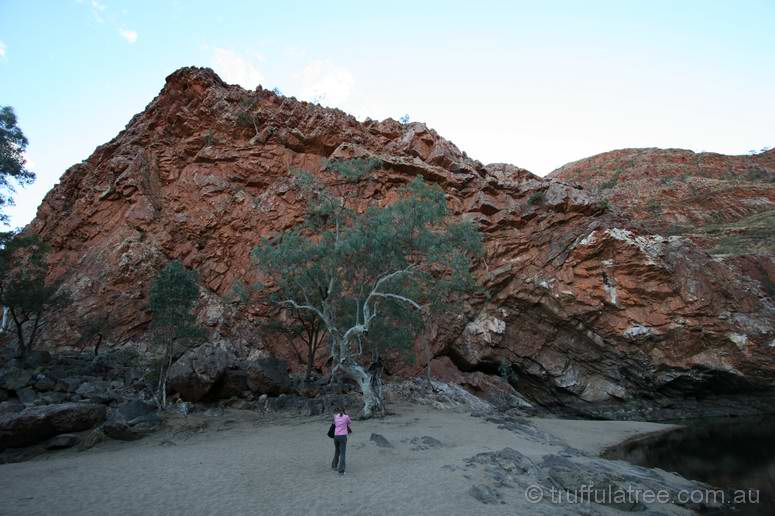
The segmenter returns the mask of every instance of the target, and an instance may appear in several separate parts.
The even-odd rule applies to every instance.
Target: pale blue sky
[[[286,2],[62,0],[0,0],[0,105],[13,105],[29,141],[29,161],[39,178],[35,185],[17,192],[17,206],[9,210],[14,227],[30,222],[41,199],[67,167],[84,159],[100,144],[109,140],[158,93],[167,74],[185,65],[211,66],[228,82],[279,88],[286,94],[339,107],[361,118],[409,117],[427,123],[479,161],[507,161],[542,175],[570,161],[616,148],[650,146],[687,148],[737,154],[775,144],[775,1],[639,1],[419,2]]]

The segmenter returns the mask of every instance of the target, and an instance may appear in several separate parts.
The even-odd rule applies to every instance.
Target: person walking
[[[343,406],[339,406],[334,416],[334,439],[335,452],[331,467],[338,470],[339,475],[344,475],[346,463],[346,449],[348,433],[352,432],[350,427],[351,419],[349,415],[347,415]]]

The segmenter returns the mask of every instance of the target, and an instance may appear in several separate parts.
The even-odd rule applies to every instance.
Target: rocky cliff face
[[[445,188],[452,211],[476,218],[486,239],[487,254],[476,270],[488,294],[470,300],[463,312],[428,329],[423,339],[431,339],[437,373],[457,377],[496,374],[502,361],[512,364],[511,382],[522,392],[544,403],[579,404],[771,386],[775,379],[775,309],[765,287],[707,252],[708,247],[688,233],[667,234],[659,224],[644,224],[646,208],[624,209],[628,193],[608,198],[613,210],[602,203],[594,182],[582,188],[571,183],[579,178],[570,168],[544,180],[516,166],[476,162],[422,123],[401,124],[392,120],[359,122],[347,114],[271,93],[226,85],[209,69],[184,68],[170,75],[161,94],[112,141],[98,148],[87,160],[70,168],[45,199],[28,230],[41,234],[54,247],[52,277],[62,278],[75,299],[69,313],[62,313],[47,332],[49,346],[67,346],[77,341],[82,320],[108,311],[115,327],[112,343],[142,346],[148,321],[147,294],[153,274],[169,259],[178,259],[198,271],[203,288],[198,317],[210,328],[213,340],[288,355],[286,342],[259,334],[255,325],[267,307],[239,305],[232,291],[237,282],[253,283],[257,278],[248,253],[261,237],[280,233],[301,221],[303,205],[291,182],[291,171],[301,168],[329,180],[321,160],[367,156],[378,158],[383,164],[371,180],[352,186],[352,198],[362,203],[389,201],[393,190],[418,175]],[[745,217],[761,215],[756,203],[773,202],[772,190],[758,179],[735,186],[751,194],[736,212]],[[659,185],[665,174],[655,174],[654,179],[640,178],[641,183],[669,198],[679,195]],[[423,365],[410,366],[395,358],[387,366],[391,372],[414,373]],[[690,176],[685,187],[717,180]],[[769,174],[772,155],[760,158]],[[636,196],[648,208],[649,197]]]
[[[674,149],[623,149],[602,154],[568,164],[553,172],[550,177],[581,185],[593,195],[607,203],[619,214],[639,223],[644,230],[670,236],[678,235],[687,238],[738,272],[759,281],[771,299],[775,294],[775,149],[751,156],[731,156]]]

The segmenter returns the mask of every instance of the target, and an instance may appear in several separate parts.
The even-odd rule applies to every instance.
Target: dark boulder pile
[[[288,363],[273,356],[250,361],[242,359],[234,353],[212,344],[206,344],[188,351],[171,367],[168,383],[171,391],[178,394],[182,400],[191,402],[232,397],[240,397],[250,400],[263,394],[274,396],[291,393]]]
[[[107,351],[99,355],[83,352],[67,351],[55,353],[32,352],[23,360],[6,355],[0,357],[0,450],[10,452],[0,456],[0,462],[24,460],[32,455],[19,449],[54,450],[75,447],[85,450],[105,438],[128,441],[138,440],[164,426],[165,412],[159,410],[154,391],[158,370],[151,357],[129,349]],[[245,351],[211,342],[185,352],[174,362],[169,374],[167,394],[170,413],[185,416],[194,411],[204,412],[226,408],[252,410],[262,414],[282,411],[311,416],[332,412],[340,403],[357,412],[361,402],[350,384],[333,382],[320,378],[305,380],[289,376],[288,362],[269,355],[253,358]]]

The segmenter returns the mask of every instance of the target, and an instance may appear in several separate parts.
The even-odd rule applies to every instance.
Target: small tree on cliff
[[[178,261],[172,261],[165,266],[155,278],[150,291],[150,309],[152,313],[151,330],[153,341],[161,352],[156,397],[157,403],[162,410],[166,407],[167,379],[170,367],[185,349],[204,338],[204,332],[197,326],[192,310],[198,298],[199,288],[195,272],[187,269]]]
[[[443,191],[417,178],[401,189],[399,199],[384,207],[373,206],[360,211],[348,206],[347,199],[358,199],[356,183],[368,180],[368,173],[380,165],[372,160],[351,160],[346,162],[328,163],[328,170],[338,172],[334,187],[346,186],[350,195],[336,195],[305,173],[297,174],[297,185],[307,201],[307,216],[304,224],[271,240],[264,239],[252,253],[262,273],[269,277],[275,288],[274,300],[277,304],[310,314],[320,321],[328,333],[334,373],[341,371],[359,384],[364,400],[363,416],[368,417],[383,410],[384,403],[375,363],[365,364],[369,356],[378,358],[374,344],[396,345],[401,330],[407,329],[400,318],[409,309],[425,315],[457,293],[473,288],[474,284],[470,271],[472,257],[481,252],[481,239],[473,224],[467,221],[452,221],[448,215]],[[384,334],[382,338],[372,340],[371,332]],[[392,327],[394,339],[387,338]]]
[[[48,283],[46,279],[48,268],[47,261],[48,245],[36,235],[22,236],[4,232],[0,237],[0,303],[7,308],[15,328],[18,355],[22,358],[33,348],[46,322],[46,316],[57,307],[66,304],[68,298],[67,294],[61,291],[59,283]]]

